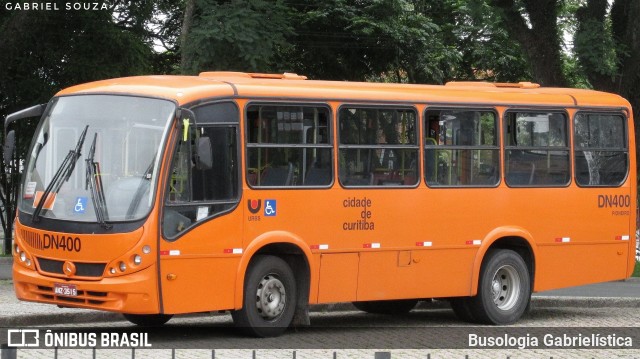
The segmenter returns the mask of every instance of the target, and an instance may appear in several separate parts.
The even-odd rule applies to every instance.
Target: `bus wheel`
[[[353,305],[358,309],[365,312],[375,314],[383,314],[392,315],[405,314],[411,311],[416,305],[418,301],[414,299],[408,299],[404,300],[397,300],[375,301],[367,301],[353,302]]]
[[[156,326],[162,326],[172,318],[172,315],[160,314],[147,314],[143,315],[139,314],[123,314],[124,318],[131,322],[131,323],[135,324],[139,326],[151,327]]]
[[[488,251],[482,267],[477,296],[471,298],[469,304],[474,318],[483,323],[501,325],[514,323],[522,316],[529,304],[531,297],[530,275],[523,259],[515,251],[503,249]]]
[[[296,283],[292,270],[286,262],[278,257],[267,255],[262,255],[255,258],[254,262],[247,271],[244,289],[243,308],[232,312],[232,317],[236,327],[248,334],[259,337],[271,337],[280,335],[289,327],[294,315],[296,304]]]

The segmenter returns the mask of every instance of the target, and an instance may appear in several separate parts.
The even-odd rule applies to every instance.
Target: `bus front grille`
[[[23,240],[32,248],[41,250],[44,249],[44,245],[41,237],[40,234],[34,232],[28,231],[24,229],[19,229],[19,233]]]
[[[73,262],[76,267],[76,271],[75,276],[80,277],[101,277],[103,273],[107,263],[91,263]],[[44,258],[37,257],[37,259],[40,269],[44,272],[53,274],[64,275],[63,267],[64,261],[48,259]]]

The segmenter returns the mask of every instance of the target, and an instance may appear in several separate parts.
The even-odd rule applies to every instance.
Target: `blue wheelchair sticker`
[[[86,207],[87,209],[88,198],[86,197],[77,197],[75,203],[74,208],[74,212],[80,214],[85,213]]]
[[[267,216],[277,216],[276,200],[265,200],[264,215]]]

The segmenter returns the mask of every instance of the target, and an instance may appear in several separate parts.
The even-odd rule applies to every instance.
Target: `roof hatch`
[[[461,87],[484,87],[507,88],[513,88],[530,89],[539,88],[540,86],[539,84],[530,82],[506,83],[497,83],[480,81],[476,82],[472,81],[453,81],[451,82],[447,82],[444,86]]]
[[[235,72],[215,71],[210,72],[203,72],[198,75],[201,77],[207,77],[218,78],[223,77],[227,78],[231,77],[242,78],[274,79],[301,80],[305,80],[308,78],[306,76],[302,76],[294,73],[272,74],[266,73],[253,73]]]

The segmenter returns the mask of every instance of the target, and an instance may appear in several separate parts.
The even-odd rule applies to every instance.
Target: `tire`
[[[376,301],[369,301],[353,302],[353,305],[358,309],[365,312],[375,314],[396,315],[405,314],[411,311],[416,305],[418,301],[414,299],[407,299],[405,300],[398,300]]]
[[[530,303],[531,295],[531,286],[530,275],[525,262],[515,251],[503,249],[497,249],[488,251],[482,266],[477,295],[469,299],[469,306],[473,318],[481,323],[497,325],[511,324],[517,321],[525,312]]]
[[[256,257],[247,272],[245,279],[242,309],[231,312],[235,326],[248,335],[259,337],[272,337],[281,335],[290,325],[294,315],[297,299],[295,278],[291,269],[285,261],[278,257],[267,255],[261,255]]]
[[[450,304],[456,316],[461,320],[470,323],[476,323],[479,321],[475,317],[472,310],[470,302],[471,298],[467,297],[463,297],[459,298],[454,298],[450,299]]]
[[[143,315],[139,314],[123,314],[124,318],[130,322],[139,326],[148,327],[162,326],[171,319],[173,315],[159,314],[147,314]]]

